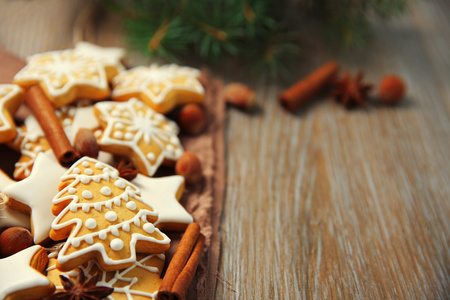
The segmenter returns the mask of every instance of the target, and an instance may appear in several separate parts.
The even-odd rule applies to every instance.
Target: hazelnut
[[[405,84],[401,78],[395,75],[389,75],[384,77],[381,82],[378,88],[378,96],[381,102],[388,104],[394,104],[399,102],[404,96],[406,89]]]
[[[206,114],[204,109],[200,105],[196,104],[188,104],[183,106],[178,114],[177,121],[182,131],[188,134],[196,135],[202,132],[206,125]]]
[[[91,130],[84,128],[80,128],[82,129],[79,129],[76,135],[74,143],[74,147],[78,153],[82,156],[88,156],[93,158],[97,158],[98,156],[99,151],[99,147],[96,139],[94,135]]]
[[[198,157],[194,153],[190,152],[186,152],[180,157],[176,163],[175,167],[175,171],[177,175],[182,175],[185,179],[186,183],[191,184],[198,182],[202,176],[202,168],[201,163]]]
[[[255,107],[256,103],[256,94],[251,88],[244,84],[235,82],[236,83],[230,83],[224,88],[223,95],[226,102],[241,109],[249,110]]]
[[[10,227],[3,231],[0,235],[0,256],[5,257],[12,255],[16,253],[33,245],[33,238],[29,230],[21,227]]]

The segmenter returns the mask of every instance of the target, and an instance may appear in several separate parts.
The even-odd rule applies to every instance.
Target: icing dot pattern
[[[132,242],[126,237],[156,245],[164,252],[168,248],[170,241],[162,232],[155,228],[153,224],[157,219],[157,213],[142,200],[139,190],[131,183],[119,177],[117,170],[105,164],[101,165],[97,160],[88,157],[84,157],[68,170],[61,180],[70,183],[53,198],[53,205],[66,205],[58,215],[52,224],[52,232],[63,232],[64,235],[55,240],[67,238],[67,242],[63,246],[58,255],[58,261],[62,266],[77,257],[87,257],[82,255],[94,248],[101,253],[100,262],[110,265],[121,264],[119,268],[123,268],[123,261],[132,264],[136,258],[135,247],[136,242]],[[126,258],[113,258],[109,251],[129,253]],[[87,214],[91,214],[82,223],[76,222],[82,226],[73,226],[73,220]],[[72,226],[71,233],[67,233],[67,230],[61,230],[67,226]],[[85,174],[86,169],[92,170],[93,174],[89,176]],[[90,194],[95,195],[100,194],[103,196],[89,199]],[[67,206],[67,198],[73,199]],[[74,169],[79,169],[80,173],[75,173]],[[69,188],[71,192],[75,189],[75,193],[69,194]]]
[[[146,67],[142,66],[130,69],[121,73],[113,79],[113,87],[112,98],[121,101],[125,101],[136,95],[143,102],[157,111],[164,114],[172,110],[175,105],[186,103],[198,103],[203,101],[204,95],[204,88],[198,79],[201,75],[199,70],[187,67],[183,67],[173,64],[160,66],[155,64]]]
[[[171,161],[175,161],[180,158],[184,151],[178,137],[179,128],[176,124],[157,112],[135,98],[133,98],[125,102],[121,102],[105,101],[95,104],[96,116],[102,120],[106,120],[102,124],[104,130],[103,134],[98,141],[99,145],[108,151],[118,154],[129,153],[129,157],[133,159],[136,163],[138,170],[145,175],[152,176],[163,162],[167,160]]]

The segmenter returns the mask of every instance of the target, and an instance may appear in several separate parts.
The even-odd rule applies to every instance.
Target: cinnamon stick
[[[338,73],[339,67],[338,63],[334,61],[326,63],[281,93],[279,97],[279,100],[282,106],[287,110],[293,112],[319,93],[323,88],[327,86],[336,75]]]
[[[71,164],[77,160],[79,156],[75,149],[71,145],[64,131],[60,122],[55,113],[54,108],[39,85],[34,85],[27,90],[25,94],[25,101],[38,121],[54,153],[60,164],[66,166]]]
[[[184,299],[185,295],[194,275],[202,254],[205,240],[204,235],[200,233],[200,226],[196,223],[190,223],[187,228],[168,267],[159,289],[157,298],[158,300],[177,299]]]
[[[171,292],[175,299],[180,300],[184,299],[190,284],[191,283],[196,271],[202,255],[205,242],[205,237],[201,232],[195,244],[191,254],[185,266],[173,285]]]

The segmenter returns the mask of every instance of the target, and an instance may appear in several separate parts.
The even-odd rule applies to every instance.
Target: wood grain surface
[[[387,23],[375,22],[373,41],[364,51],[345,55],[330,51],[318,51],[305,45],[303,51],[312,55],[299,63],[297,71],[288,83],[278,83],[263,76],[248,78],[233,69],[219,73],[228,81],[240,80],[256,88],[260,108],[251,114],[233,109],[228,110],[227,131],[227,185],[221,225],[221,253],[215,299],[450,299],[450,62],[450,5],[448,1],[410,1],[410,10],[403,16]],[[276,100],[279,92],[330,58],[338,60],[343,68],[352,71],[364,70],[367,82],[378,83],[384,75],[393,73],[404,77],[408,88],[407,98],[401,105],[393,107],[371,104],[362,109],[346,110],[324,95],[294,114],[284,111]],[[37,52],[71,47],[75,35],[73,30],[83,9],[83,2],[47,0],[35,1],[16,1],[0,0],[0,47],[21,57]],[[104,41],[118,38],[109,26],[102,26]],[[50,7],[60,13],[51,12],[51,22],[44,12]],[[29,9],[17,10],[20,5]],[[20,16],[21,23],[12,15]]]
[[[230,109],[228,124],[228,181],[222,225],[222,248],[216,299],[450,299],[450,124],[449,120],[450,108],[450,4],[444,1],[413,1],[407,15],[386,24],[376,22],[373,42],[361,53],[346,56],[311,50],[315,55],[299,65],[297,79],[329,59],[337,59],[343,68],[354,72],[365,70],[367,82],[378,83],[384,75],[392,73],[402,75],[408,86],[408,97],[400,106],[390,107],[372,104],[363,109],[348,111],[324,95],[294,115],[283,110],[276,101],[277,96],[287,85],[275,84],[268,79],[256,78],[251,83],[258,91],[260,111],[252,115]]]

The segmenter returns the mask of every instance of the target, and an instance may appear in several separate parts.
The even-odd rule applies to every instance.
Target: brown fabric
[[[195,136],[181,136],[181,141],[186,151],[195,152],[201,160],[203,171],[203,180],[196,184],[186,186],[181,202],[192,215],[194,219],[201,227],[201,232],[206,236],[205,250],[193,281],[188,291],[187,299],[213,299],[215,290],[220,248],[220,241],[219,226],[225,187],[225,144],[224,140],[225,102],[222,97],[223,81],[218,79],[212,79],[209,75],[202,77],[206,92],[205,105],[207,115],[207,125],[204,132]],[[0,49],[0,83],[11,83],[14,74],[24,66],[24,62]],[[172,240],[172,244],[167,254],[167,260],[169,261],[175,250],[181,237],[181,233],[167,233]],[[14,166],[15,158],[9,155],[8,165]],[[2,158],[6,151],[12,152],[8,149],[0,147]],[[6,165],[2,167],[7,169]]]
[[[182,138],[182,142],[186,150],[196,153],[199,157],[202,163],[204,177],[202,182],[192,186],[187,186],[187,192],[185,202],[186,208],[192,215],[195,221],[200,224],[202,233],[206,236],[205,251],[194,279],[189,290],[187,299],[213,299],[215,288],[219,258],[220,244],[219,226],[224,194],[225,179],[224,175],[225,171],[224,164],[225,151],[224,140],[225,102],[222,97],[223,82],[220,80],[210,80],[206,84],[206,100],[205,105],[208,116],[208,120],[205,132],[198,136],[187,138]]]

